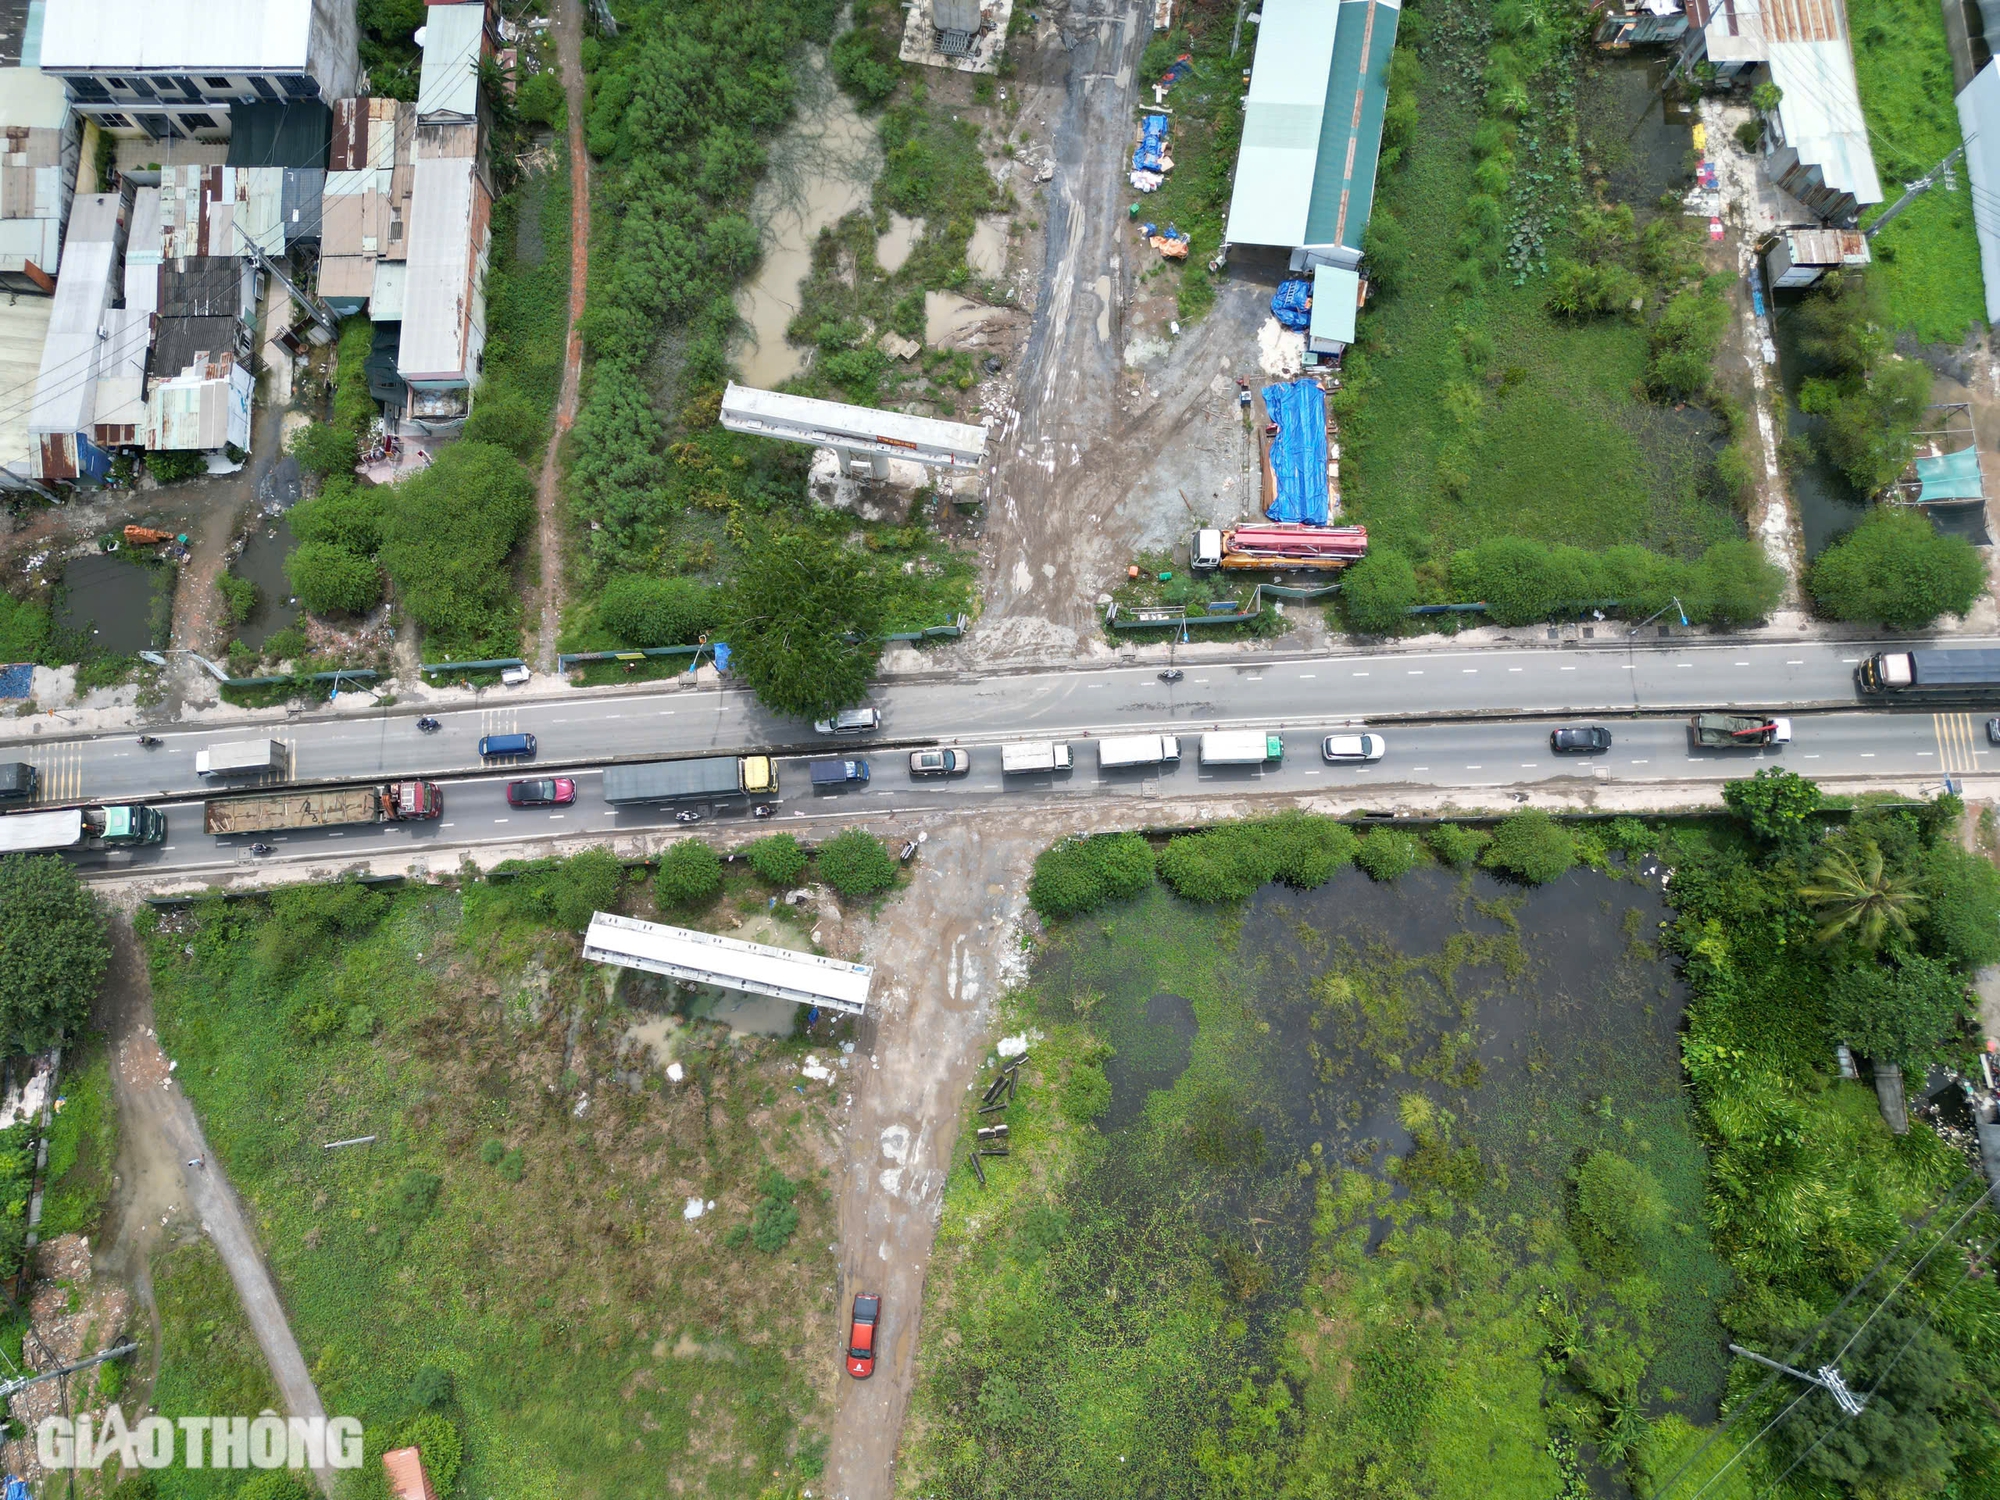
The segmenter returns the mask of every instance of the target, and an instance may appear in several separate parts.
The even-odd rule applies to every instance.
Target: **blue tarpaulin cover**
[[[729,671],[731,659],[731,649],[726,643],[716,642],[712,647],[713,661],[717,671],[725,674]]]
[[[1916,475],[1921,482],[1920,502],[1943,500],[1978,500],[1983,494],[1977,449],[1969,447],[1963,450],[1935,457],[1920,457],[1915,460]]]
[[[25,1482],[14,1475],[7,1475],[4,1496],[4,1500],[32,1500],[31,1493]]]
[[[1161,172],[1167,169],[1165,159],[1168,148],[1169,117],[1162,115],[1149,115],[1142,121],[1142,136],[1133,153],[1132,166],[1134,170]]]
[[[1323,389],[1311,380],[1263,387],[1262,396],[1267,412],[1278,430],[1271,443],[1270,460],[1276,483],[1276,496],[1266,514],[1272,521],[1324,525],[1328,522],[1326,403]]]
[[[1289,279],[1279,284],[1271,303],[1271,311],[1283,327],[1297,331],[1307,330],[1311,320],[1309,307],[1314,283],[1305,279]]]
[[[32,683],[33,663],[0,666],[0,699],[23,699],[30,696]]]

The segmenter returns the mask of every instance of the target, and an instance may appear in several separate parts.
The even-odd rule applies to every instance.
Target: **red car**
[[[881,1299],[879,1295],[861,1294],[854,1299],[850,1336],[847,1351],[847,1371],[853,1378],[864,1379],[872,1375],[875,1359],[875,1336],[879,1318]]]
[[[568,778],[548,778],[511,782],[507,788],[507,801],[513,807],[532,807],[569,804],[574,802],[576,794],[575,782]]]

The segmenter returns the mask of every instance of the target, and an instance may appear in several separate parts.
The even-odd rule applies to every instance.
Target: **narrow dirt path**
[[[573,426],[578,409],[582,353],[579,327],[584,308],[590,234],[590,177],[583,123],[588,101],[581,56],[583,20],[576,0],[555,0],[553,30],[565,97],[569,145],[572,216],[571,273],[564,365],[553,429],[546,449],[538,486],[540,572],[540,619],[535,660],[537,671],[554,672],[562,602],[563,530],[560,512],[558,453],[562,438]]]
[[[1044,840],[1021,830],[999,835],[962,819],[933,826],[910,889],[888,907],[864,938],[864,959],[877,965],[881,980],[861,1042],[839,1204],[843,1319],[856,1292],[878,1293],[884,1298],[877,1370],[868,1381],[843,1380],[828,1456],[825,1494],[835,1500],[886,1500],[894,1491],[894,1462],[915,1378],[919,1323],[929,1262],[966,1086],[977,1068],[991,1007],[1021,951],[1012,936],[1033,855]]]
[[[112,918],[113,961],[107,980],[106,1015],[120,1130],[119,1185],[108,1257],[135,1288],[144,1282],[143,1299],[153,1323],[156,1362],[158,1325],[147,1264],[161,1203],[185,1203],[195,1212],[227,1267],[289,1416],[324,1419],[325,1412],[241,1203],[212,1154],[193,1109],[175,1081],[154,1034],[152,995],[144,955],[126,912]],[[315,1470],[318,1486],[329,1499],[334,1494],[332,1470]]]

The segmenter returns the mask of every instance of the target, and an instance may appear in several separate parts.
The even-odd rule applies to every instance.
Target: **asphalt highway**
[[[1982,720],[1970,714],[1889,714],[1849,712],[1799,718],[1791,745],[1749,750],[1691,750],[1682,718],[1603,719],[1615,736],[1611,750],[1597,755],[1555,755],[1549,744],[1550,721],[1484,720],[1379,726],[1388,750],[1379,762],[1328,764],[1319,754],[1322,735],[1349,727],[1345,720],[1294,721],[1283,728],[1284,759],[1267,767],[1201,767],[1196,732],[1183,735],[1178,765],[1101,771],[1088,739],[1071,738],[1074,767],[1065,773],[1002,776],[999,739],[963,737],[973,768],[963,776],[912,778],[906,751],[846,740],[838,753],[869,762],[870,781],[827,791],[812,788],[802,756],[779,759],[780,795],[772,819],[759,823],[742,801],[703,806],[703,829],[823,831],[859,817],[996,806],[1011,801],[1044,806],[1069,799],[1152,798],[1264,791],[1392,800],[1399,789],[1530,787],[1727,780],[1776,763],[1811,776],[1935,780],[2000,769],[2000,748],[1987,744]],[[612,834],[675,827],[671,808],[613,808],[602,800],[602,771],[576,769],[576,800],[566,807],[510,808],[504,790],[512,779],[553,773],[546,767],[442,777],[445,811],[437,821],[214,839],[202,832],[200,800],[167,800],[168,836],[158,848],[77,857],[80,870],[107,873],[220,871],[257,862],[247,848],[260,840],[276,846],[278,858],[358,858],[403,850],[412,860],[441,849],[595,833]]]
[[[938,679],[880,683],[870,700],[884,711],[881,739],[969,743],[1019,737],[1084,737],[1155,730],[1185,734],[1207,729],[1489,716],[1690,711],[1703,708],[1838,708],[1859,705],[1852,673],[1862,656],[1880,646],[1853,644],[1711,644],[1641,640],[1637,644],[1345,655],[1190,665],[1178,684],[1161,683],[1155,666],[1052,671],[964,680]],[[808,748],[816,741],[809,725],[771,715],[738,689],[511,700],[494,688],[486,706],[439,713],[443,729],[427,736],[415,728],[417,708],[406,706],[371,715],[163,732],[160,748],[141,749],[134,736],[0,738],[0,758],[22,758],[42,768],[45,802],[162,798],[211,792],[194,771],[195,752],[209,745],[271,736],[289,745],[292,780],[305,782],[416,775],[463,776],[501,768],[481,764],[476,745],[484,734],[530,731],[539,738],[538,764],[545,768],[587,767],[622,758]]]

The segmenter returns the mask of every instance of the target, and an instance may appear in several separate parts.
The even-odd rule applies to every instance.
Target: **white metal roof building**
[[[118,134],[227,139],[230,103],[342,97],[354,94],[360,78],[356,6],[344,0],[47,0],[40,66],[65,80],[76,108]]]
[[[873,969],[869,966],[598,911],[593,916],[583,944],[585,960],[829,1008],[857,1016],[864,1012]]]
[[[110,459],[91,439],[107,312],[112,305],[126,230],[123,202],[118,195],[98,194],[77,198],[69,226],[64,272],[57,285],[28,427],[38,443],[32,472],[37,479],[69,479],[101,476]]]
[[[983,427],[741,386],[731,382],[726,387],[720,413],[721,424],[729,430],[813,445],[880,460],[898,459],[955,470],[976,469],[983,459],[986,435]]]
[[[247,451],[251,437],[252,378],[249,369],[226,355],[200,363],[154,385],[143,407],[145,447],[149,450],[219,450],[229,443]]]
[[[1989,322],[2000,322],[2000,62],[1989,61],[1957,96],[1956,103],[1966,150],[1965,161],[1971,185],[1971,205],[1982,265],[1986,314]]]
[[[471,120],[477,116],[479,97],[479,67],[482,56],[491,48],[484,4],[474,3],[434,4],[427,8],[417,111],[418,120],[442,119]]]
[[[37,382],[54,302],[46,297],[0,298],[0,388],[18,392],[31,387]],[[0,487],[19,488],[34,475],[34,463],[38,446],[29,429],[29,407],[17,400],[0,411]]]
[[[467,157],[420,159],[415,162],[412,187],[405,304],[397,373],[414,388],[461,391],[475,383],[485,336],[483,285],[490,247],[491,200],[474,158]]]
[[[71,113],[64,84],[31,66],[0,68],[0,289],[49,294],[60,268],[61,239],[72,201],[80,155],[81,122]]]

